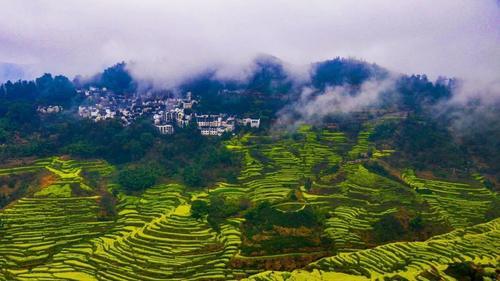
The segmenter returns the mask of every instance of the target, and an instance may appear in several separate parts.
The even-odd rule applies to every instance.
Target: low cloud
[[[485,132],[498,129],[498,121],[500,117],[500,78],[499,80],[486,82],[484,81],[462,80],[458,80],[452,92],[452,97],[448,100],[440,102],[430,108],[430,111],[436,119],[449,121],[450,126],[449,128],[455,137],[461,138],[468,135],[469,136],[481,132]]]
[[[164,1],[156,0],[76,0],[66,3],[56,0],[4,0],[0,12],[0,61],[25,66],[24,74],[29,78],[48,72],[70,76],[78,74],[89,76],[119,61],[129,62],[131,71],[136,78],[151,80],[160,85],[174,85],[186,77],[213,68],[221,69],[219,75],[243,77],[254,58],[261,53],[274,55],[298,69],[310,63],[339,56],[360,58],[402,73],[425,73],[434,78],[442,75],[470,80],[483,80],[489,83],[497,78],[500,67],[499,30],[498,24],[499,10],[497,0],[442,0],[382,1],[348,0],[329,1],[323,0],[299,1],[265,0],[246,1],[220,0],[209,1],[181,0]]]
[[[453,106],[458,105],[462,105],[468,103],[473,102],[477,104],[493,104],[499,101],[500,97],[500,76],[498,79],[488,80],[475,80],[471,79],[467,80],[458,80],[456,88],[453,91],[453,95],[452,100],[448,101],[449,105]]]
[[[372,107],[379,106],[382,100],[382,95],[394,92],[396,78],[388,78],[383,80],[369,80],[365,82],[359,87],[354,88],[349,85],[345,85],[333,87],[328,87],[323,91],[319,91],[315,88],[305,87],[302,91],[298,100],[290,105],[287,106],[278,113],[278,119],[275,125],[277,129],[287,128],[292,130],[302,124],[311,124],[318,125],[322,124],[325,118],[332,115],[350,113],[363,110]]]

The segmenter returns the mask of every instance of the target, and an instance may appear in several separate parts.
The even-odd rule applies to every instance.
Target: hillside
[[[102,1],[2,0],[0,12],[0,281],[438,281],[500,281],[500,69],[499,26],[500,0],[467,1],[445,0],[374,1],[358,0],[272,1],[196,0],[171,1],[113,0]]]
[[[469,265],[474,264],[474,268],[484,270],[485,280],[495,280],[498,276],[498,235],[500,220],[496,219],[490,222],[460,229],[443,235],[438,235],[424,242],[402,242],[392,243],[366,250],[350,253],[345,253],[322,259],[309,265],[306,270],[299,270],[291,272],[264,272],[251,277],[246,280],[455,280],[454,277],[465,278],[459,272],[453,271],[460,265]]]
[[[38,159],[28,164],[0,169],[0,176],[17,182],[24,178],[27,186],[22,197],[5,206],[0,213],[0,280],[232,280],[244,278],[251,280],[439,280],[456,276],[462,266],[493,280],[498,277],[500,234],[498,215],[498,193],[486,187],[480,175],[472,174],[451,180],[438,178],[410,169],[391,165],[390,158],[400,152],[393,147],[378,148],[372,137],[377,127],[395,117],[382,117],[365,123],[355,135],[336,129],[302,126],[295,132],[268,135],[247,133],[235,136],[223,142],[224,146],[242,160],[241,173],[231,182],[222,181],[202,189],[172,182],[158,184],[141,192],[123,190],[116,182],[116,167],[102,160],[74,160],[56,157]]]
[[[244,80],[221,79],[215,70],[191,76],[175,89],[156,89],[145,81],[134,80],[125,63],[119,63],[88,79],[70,81],[67,77],[47,74],[33,81],[7,82],[0,86],[0,246],[0,280],[366,280],[477,280],[498,279],[499,261],[499,187],[497,104],[470,103],[463,107],[452,102],[457,86],[457,80],[441,78],[433,82],[424,75],[395,74],[376,65],[352,59],[337,58],[312,64],[310,78],[295,80],[278,58],[263,56],[255,60],[254,67]],[[227,120],[249,117],[260,125],[253,127],[239,123],[225,124],[232,129],[217,136],[203,136],[197,118]],[[167,134],[158,130],[155,122],[172,114],[182,115]],[[97,115],[87,120],[79,114],[82,108]],[[481,120],[473,129],[465,123]],[[179,92],[187,97],[174,97]]]

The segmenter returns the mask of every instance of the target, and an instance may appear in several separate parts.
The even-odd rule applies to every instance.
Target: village
[[[128,96],[114,93],[104,88],[90,87],[86,89],[78,89],[77,91],[85,100],[79,105],[76,112],[79,117],[89,119],[96,122],[113,119],[119,120],[124,126],[128,126],[138,119],[149,119],[160,134],[170,135],[175,133],[176,128],[183,128],[194,122],[203,136],[221,136],[225,133],[232,133],[238,127],[260,128],[261,122],[260,118],[255,118],[236,116],[226,113],[207,114],[197,110],[196,106],[199,102],[193,96],[191,92],[187,92],[183,95],[174,95],[170,94],[154,95],[148,94]],[[352,122],[365,122],[370,119],[376,118],[397,119],[405,119],[410,112],[393,109],[374,109],[368,108],[352,112]],[[64,109],[61,105],[49,105],[37,107],[37,112],[44,115],[62,113]],[[324,127],[333,130],[339,129],[336,122],[325,122]],[[286,126],[290,124],[280,124],[278,119],[278,125]]]
[[[166,135],[175,133],[175,128],[180,128],[185,127],[192,122],[196,124],[203,136],[220,136],[224,134],[233,132],[237,126],[248,126],[252,128],[260,128],[260,118],[241,118],[224,113],[212,114],[204,114],[196,112],[194,108],[198,101],[193,98],[191,92],[187,92],[183,97],[146,97],[140,96],[132,97],[128,97],[110,92],[105,88],[99,88],[91,87],[88,89],[81,89],[77,91],[86,97],[83,104],[78,107],[78,115],[82,118],[87,118],[97,122],[109,119],[119,119],[126,127],[139,118],[151,118],[151,121],[160,133]],[[50,108],[41,108],[38,112],[56,112],[52,107]]]

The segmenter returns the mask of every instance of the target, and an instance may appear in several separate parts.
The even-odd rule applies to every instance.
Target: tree
[[[85,141],[77,141],[79,142],[72,143],[65,147],[63,150],[71,155],[81,157],[88,158],[92,157],[96,155],[96,147],[93,145]]]
[[[50,74],[47,73],[42,76],[36,79],[35,81],[37,89],[37,100],[39,103],[48,105],[53,104],[68,106],[71,104],[72,99],[76,97],[76,93],[75,88],[73,84],[67,77],[60,75],[54,77]]]
[[[99,219],[103,220],[107,220],[112,219],[116,216],[116,210],[115,206],[116,204],[116,200],[111,194],[106,192],[101,197],[99,202],[101,207]]]
[[[311,190],[313,182],[311,179],[312,178],[305,178],[304,185],[304,187],[307,191]]]
[[[16,102],[11,104],[6,115],[6,116],[9,121],[9,125],[14,127],[18,127],[35,121],[37,116],[35,109],[33,105],[26,102]]]
[[[5,142],[9,139],[9,135],[8,131],[7,131],[3,128],[0,127],[0,143],[4,143]]]
[[[387,71],[376,65],[353,59],[335,58],[335,59],[317,63],[314,68],[312,75],[312,82],[315,87],[319,89],[323,89],[328,86],[333,86],[342,85],[346,83],[352,85],[360,85],[365,81],[371,78],[380,79],[386,77]]]
[[[194,164],[189,166],[188,166],[184,169],[183,174],[182,173],[184,183],[192,187],[198,187],[202,185],[203,181],[202,172],[200,167]]]
[[[118,177],[118,181],[121,186],[128,191],[141,191],[148,188],[152,186],[156,183],[158,176],[155,170],[150,168],[146,166],[141,165],[139,166],[130,166],[125,168],[119,172]]]
[[[420,215],[418,215],[409,221],[409,226],[411,230],[415,232],[419,232],[423,230],[425,226],[424,223],[424,221]]]
[[[202,200],[196,200],[192,202],[191,207],[191,213],[192,217],[196,219],[200,219],[207,215],[209,211],[209,206],[207,202]]]
[[[405,233],[405,229],[399,220],[392,214],[388,214],[383,216],[380,220],[373,225],[374,232],[375,238],[378,242],[384,242],[393,241],[398,239]]]
[[[126,68],[126,63],[122,62],[106,69],[102,74],[100,81],[101,86],[109,89],[117,93],[132,92],[135,88],[133,81],[133,79]]]
[[[231,198],[220,196],[222,195],[214,195],[210,197],[210,203],[208,211],[208,216],[207,220],[211,227],[215,229],[215,230],[219,230],[219,226],[226,218],[236,214],[240,211],[240,206],[239,202]]]
[[[405,159],[408,159],[413,166],[418,169],[422,169],[430,165],[434,166],[452,168],[462,168],[467,167],[466,154],[460,146],[456,142],[446,127],[425,116],[411,116],[402,122],[401,127],[396,133],[397,137],[395,139],[396,149],[402,153]]]

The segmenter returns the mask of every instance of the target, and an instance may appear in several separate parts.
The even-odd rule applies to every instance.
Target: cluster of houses
[[[128,125],[140,118],[151,118],[154,125],[161,134],[174,134],[176,129],[184,127],[192,123],[196,124],[202,135],[209,136],[220,136],[226,133],[231,133],[239,126],[255,128],[260,128],[260,119],[246,118],[240,118],[225,113],[215,114],[201,114],[195,111],[197,102],[189,92],[183,97],[172,97],[172,95],[163,95],[159,97],[151,95],[129,96],[115,94],[105,88],[91,87],[87,89],[80,89],[76,91],[85,96],[85,102],[78,107],[78,115],[83,118],[87,118],[96,122],[111,119],[119,119],[124,125]],[[409,112],[395,109],[366,109],[352,112],[352,122],[364,122],[373,118],[404,119],[408,116]],[[47,106],[38,106],[37,111],[41,114],[51,114],[63,112],[63,107],[59,105],[49,105]],[[324,127],[334,130],[338,129],[338,123],[326,123]]]
[[[253,119],[249,118],[239,119],[234,116],[222,113],[223,114],[199,114],[191,110],[193,106],[197,101],[192,99],[190,91],[189,93],[188,91],[186,99],[176,99],[166,107],[166,110],[153,115],[154,124],[161,134],[173,134],[175,131],[175,127],[184,127],[194,121],[203,136],[220,136],[227,132],[233,132],[237,125],[247,125],[253,128],[260,128],[260,119]]]
[[[124,125],[129,125],[135,120],[144,116],[153,116],[162,113],[169,104],[176,103],[178,99],[166,98],[143,98],[142,96],[132,97],[121,95],[117,95],[109,91],[105,88],[100,89],[91,87],[88,89],[79,91],[84,94],[86,98],[85,102],[78,107],[78,115],[83,118],[87,118],[97,122],[100,121],[110,119],[120,119]]]
[[[108,119],[120,119],[125,125],[129,125],[135,120],[144,116],[152,116],[153,123],[160,133],[165,134],[173,134],[178,127],[184,127],[194,121],[203,136],[220,136],[227,132],[233,132],[237,125],[248,126],[255,128],[260,128],[260,119],[245,118],[241,119],[225,114],[199,114],[194,112],[193,108],[197,101],[193,99],[189,91],[184,98],[177,98],[168,97],[158,98],[126,97],[122,95],[116,95],[104,89],[90,88],[85,90],[80,90],[80,93],[84,94],[86,98],[85,105],[78,106],[78,115],[83,118],[88,118],[96,122]]]
[[[174,134],[174,127],[185,127],[191,122],[195,122],[202,135],[215,135],[220,136],[226,132],[231,132],[235,130],[236,119],[232,116],[228,116],[224,114],[210,115],[199,115],[195,113],[185,114],[177,111],[169,112],[162,116],[155,116],[155,125],[162,134]]]

